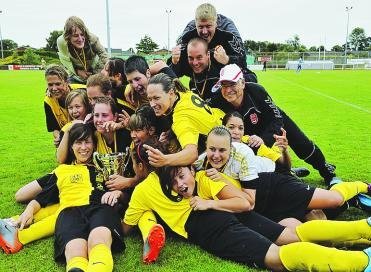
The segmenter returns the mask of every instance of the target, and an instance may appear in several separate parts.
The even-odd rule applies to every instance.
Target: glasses
[[[232,88],[236,87],[237,83],[238,82],[222,82],[221,85],[222,88]]]

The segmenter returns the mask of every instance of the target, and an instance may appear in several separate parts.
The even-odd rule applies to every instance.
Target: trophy
[[[117,174],[123,176],[123,174],[129,161],[128,148],[127,148],[126,152],[122,152],[103,154],[96,152],[93,153],[93,161],[98,172],[97,179],[98,183],[101,183],[100,189],[103,189],[103,184],[109,180],[109,176],[113,174]]]

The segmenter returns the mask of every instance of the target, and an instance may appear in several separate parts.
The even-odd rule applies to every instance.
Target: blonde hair
[[[85,106],[86,112],[87,113],[88,113],[92,110],[91,109],[87,95],[86,90],[84,89],[79,89],[81,88],[70,91],[66,97],[65,104],[67,108],[71,103],[74,98],[79,97],[81,98],[84,108]],[[74,119],[70,116],[69,115],[69,120],[73,120]]]
[[[90,34],[82,19],[76,16],[71,16],[66,20],[64,28],[64,32],[63,35],[66,42],[69,43],[72,35],[73,35],[75,28],[79,28],[83,33],[85,37],[85,41],[88,42],[89,42],[89,38]]]
[[[215,24],[217,20],[217,13],[215,8],[212,4],[208,3],[204,3],[197,7],[195,14],[195,19],[196,21],[200,21],[209,20],[214,22]]]

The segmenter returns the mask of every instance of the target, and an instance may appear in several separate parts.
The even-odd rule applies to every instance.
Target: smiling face
[[[215,33],[217,24],[212,20],[196,20],[196,25],[198,36],[205,40],[206,40],[209,44],[212,39]]]
[[[56,75],[48,75],[47,77],[46,75],[47,87],[52,97],[58,99],[64,99],[67,95],[69,91],[68,83],[60,78]]]
[[[167,94],[163,89],[163,88],[162,84],[149,84],[147,90],[147,97],[151,107],[152,107],[154,111],[156,116],[161,116],[166,114],[171,108],[174,102],[175,96],[174,90],[170,90]]]
[[[103,103],[97,103],[94,105],[93,114],[93,121],[97,131],[101,133],[105,133],[106,131],[104,128],[104,124],[109,121],[113,121],[115,120],[115,116],[112,112],[111,106],[107,104]]]
[[[149,77],[149,71],[147,75],[145,75],[137,71],[133,71],[133,72],[126,74],[127,80],[128,82],[132,87],[140,96],[144,96],[144,98],[147,94],[147,89]]]
[[[243,79],[241,79],[236,82],[226,81],[221,82],[221,91],[222,95],[226,101],[230,103],[235,107],[239,107],[242,103],[245,83]]]
[[[81,97],[79,96],[74,97],[71,102],[67,107],[69,115],[73,120],[84,120],[84,119],[87,114],[87,110],[85,106]]]
[[[242,137],[244,134],[244,124],[242,119],[238,117],[232,116],[231,116],[225,125],[227,127],[231,134],[233,143],[234,142],[241,142]]]
[[[189,44],[187,47],[188,62],[193,72],[197,74],[202,72],[208,68],[210,59],[209,60],[210,56],[208,51],[204,44],[203,44],[199,42],[197,43]]]
[[[218,170],[222,169],[222,167],[226,164],[229,159],[231,150],[230,140],[228,136],[216,135],[212,133],[210,133],[207,139],[206,150],[207,157],[208,161],[212,167]]]
[[[71,45],[77,49],[83,49],[85,44],[85,34],[77,27],[73,27],[72,34],[70,38],[70,43],[73,44]]]
[[[86,139],[81,139],[74,141],[74,142],[72,146],[72,150],[75,156],[77,165],[78,164],[82,164],[90,162],[94,149],[94,144],[93,140],[91,136],[90,136]]]
[[[130,133],[132,140],[134,143],[136,145],[140,143],[144,143],[145,142],[152,137],[154,129],[148,129],[144,128],[142,129],[135,129],[130,131]]]
[[[189,167],[181,167],[177,169],[177,173],[175,175],[173,179],[173,184],[172,189],[177,193],[185,198],[189,198],[192,197],[196,184],[195,182],[194,173]]]

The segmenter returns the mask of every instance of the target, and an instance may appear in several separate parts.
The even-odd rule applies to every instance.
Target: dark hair
[[[123,86],[128,84],[127,79],[125,73],[125,60],[115,57],[113,57],[109,59],[106,64],[107,66],[108,75],[111,77],[117,75],[117,74],[121,74],[121,78]]]
[[[235,111],[231,111],[233,112],[229,112],[226,114],[225,115],[222,120],[222,123],[225,127],[230,118],[234,117],[241,118],[239,119],[243,120],[243,117],[239,112]]]
[[[81,140],[85,140],[92,136],[94,147],[96,147],[97,141],[94,131],[91,125],[89,124],[79,123],[75,123],[71,128],[68,135],[68,151],[66,163],[71,164],[76,158],[73,152],[72,147],[72,146],[75,142],[76,141]]]
[[[150,171],[154,171],[157,169],[149,163],[148,152],[147,154],[147,149],[143,147],[144,144],[148,145],[154,148],[160,149],[161,151],[160,143],[154,138],[150,138],[152,139],[149,139],[143,143],[140,143],[134,147],[134,151],[133,149],[132,155],[134,159],[137,163],[141,163]]]
[[[68,77],[68,74],[66,70],[60,65],[55,64],[51,64],[47,66],[45,70],[45,77],[50,76],[56,76],[60,79],[64,81],[67,81]]]
[[[149,68],[148,64],[144,57],[136,55],[133,55],[128,58],[125,63],[125,75],[137,71],[142,74],[145,75],[146,75],[147,71]]]
[[[182,92],[183,92],[187,91],[187,88],[182,84],[178,78],[172,78],[166,74],[162,73],[159,73],[149,79],[148,85],[153,84],[161,84],[165,93],[168,93],[171,89],[175,91]]]
[[[92,111],[94,114],[94,109],[97,104],[105,104],[110,106],[113,115],[114,114],[119,113],[118,107],[117,106],[115,102],[112,97],[106,96],[101,96],[103,97],[98,97],[94,100],[95,102]]]
[[[160,184],[163,192],[165,196],[169,199],[174,202],[179,202],[184,198],[180,195],[173,195],[172,193],[174,181],[175,176],[179,173],[180,169],[186,166],[165,166],[161,168],[160,168],[158,172],[158,175],[160,180]],[[188,168],[191,169],[191,167],[189,164]]]
[[[152,127],[157,127],[157,121],[156,116],[153,109],[150,105],[146,104],[144,104],[137,109],[135,113],[130,116],[130,119],[128,125],[128,129],[131,130],[136,130],[149,129]]]
[[[99,86],[101,89],[103,94],[107,96],[109,91],[113,92],[112,91],[112,85],[110,80],[109,77],[104,75],[100,73],[92,75],[87,79],[87,83],[86,86],[89,87]]]
[[[232,145],[232,137],[230,132],[227,127],[223,126],[225,125],[219,125],[221,126],[216,126],[210,130],[210,131],[207,136],[208,138],[211,134],[215,135],[220,136],[227,136],[229,139],[230,145]]]

